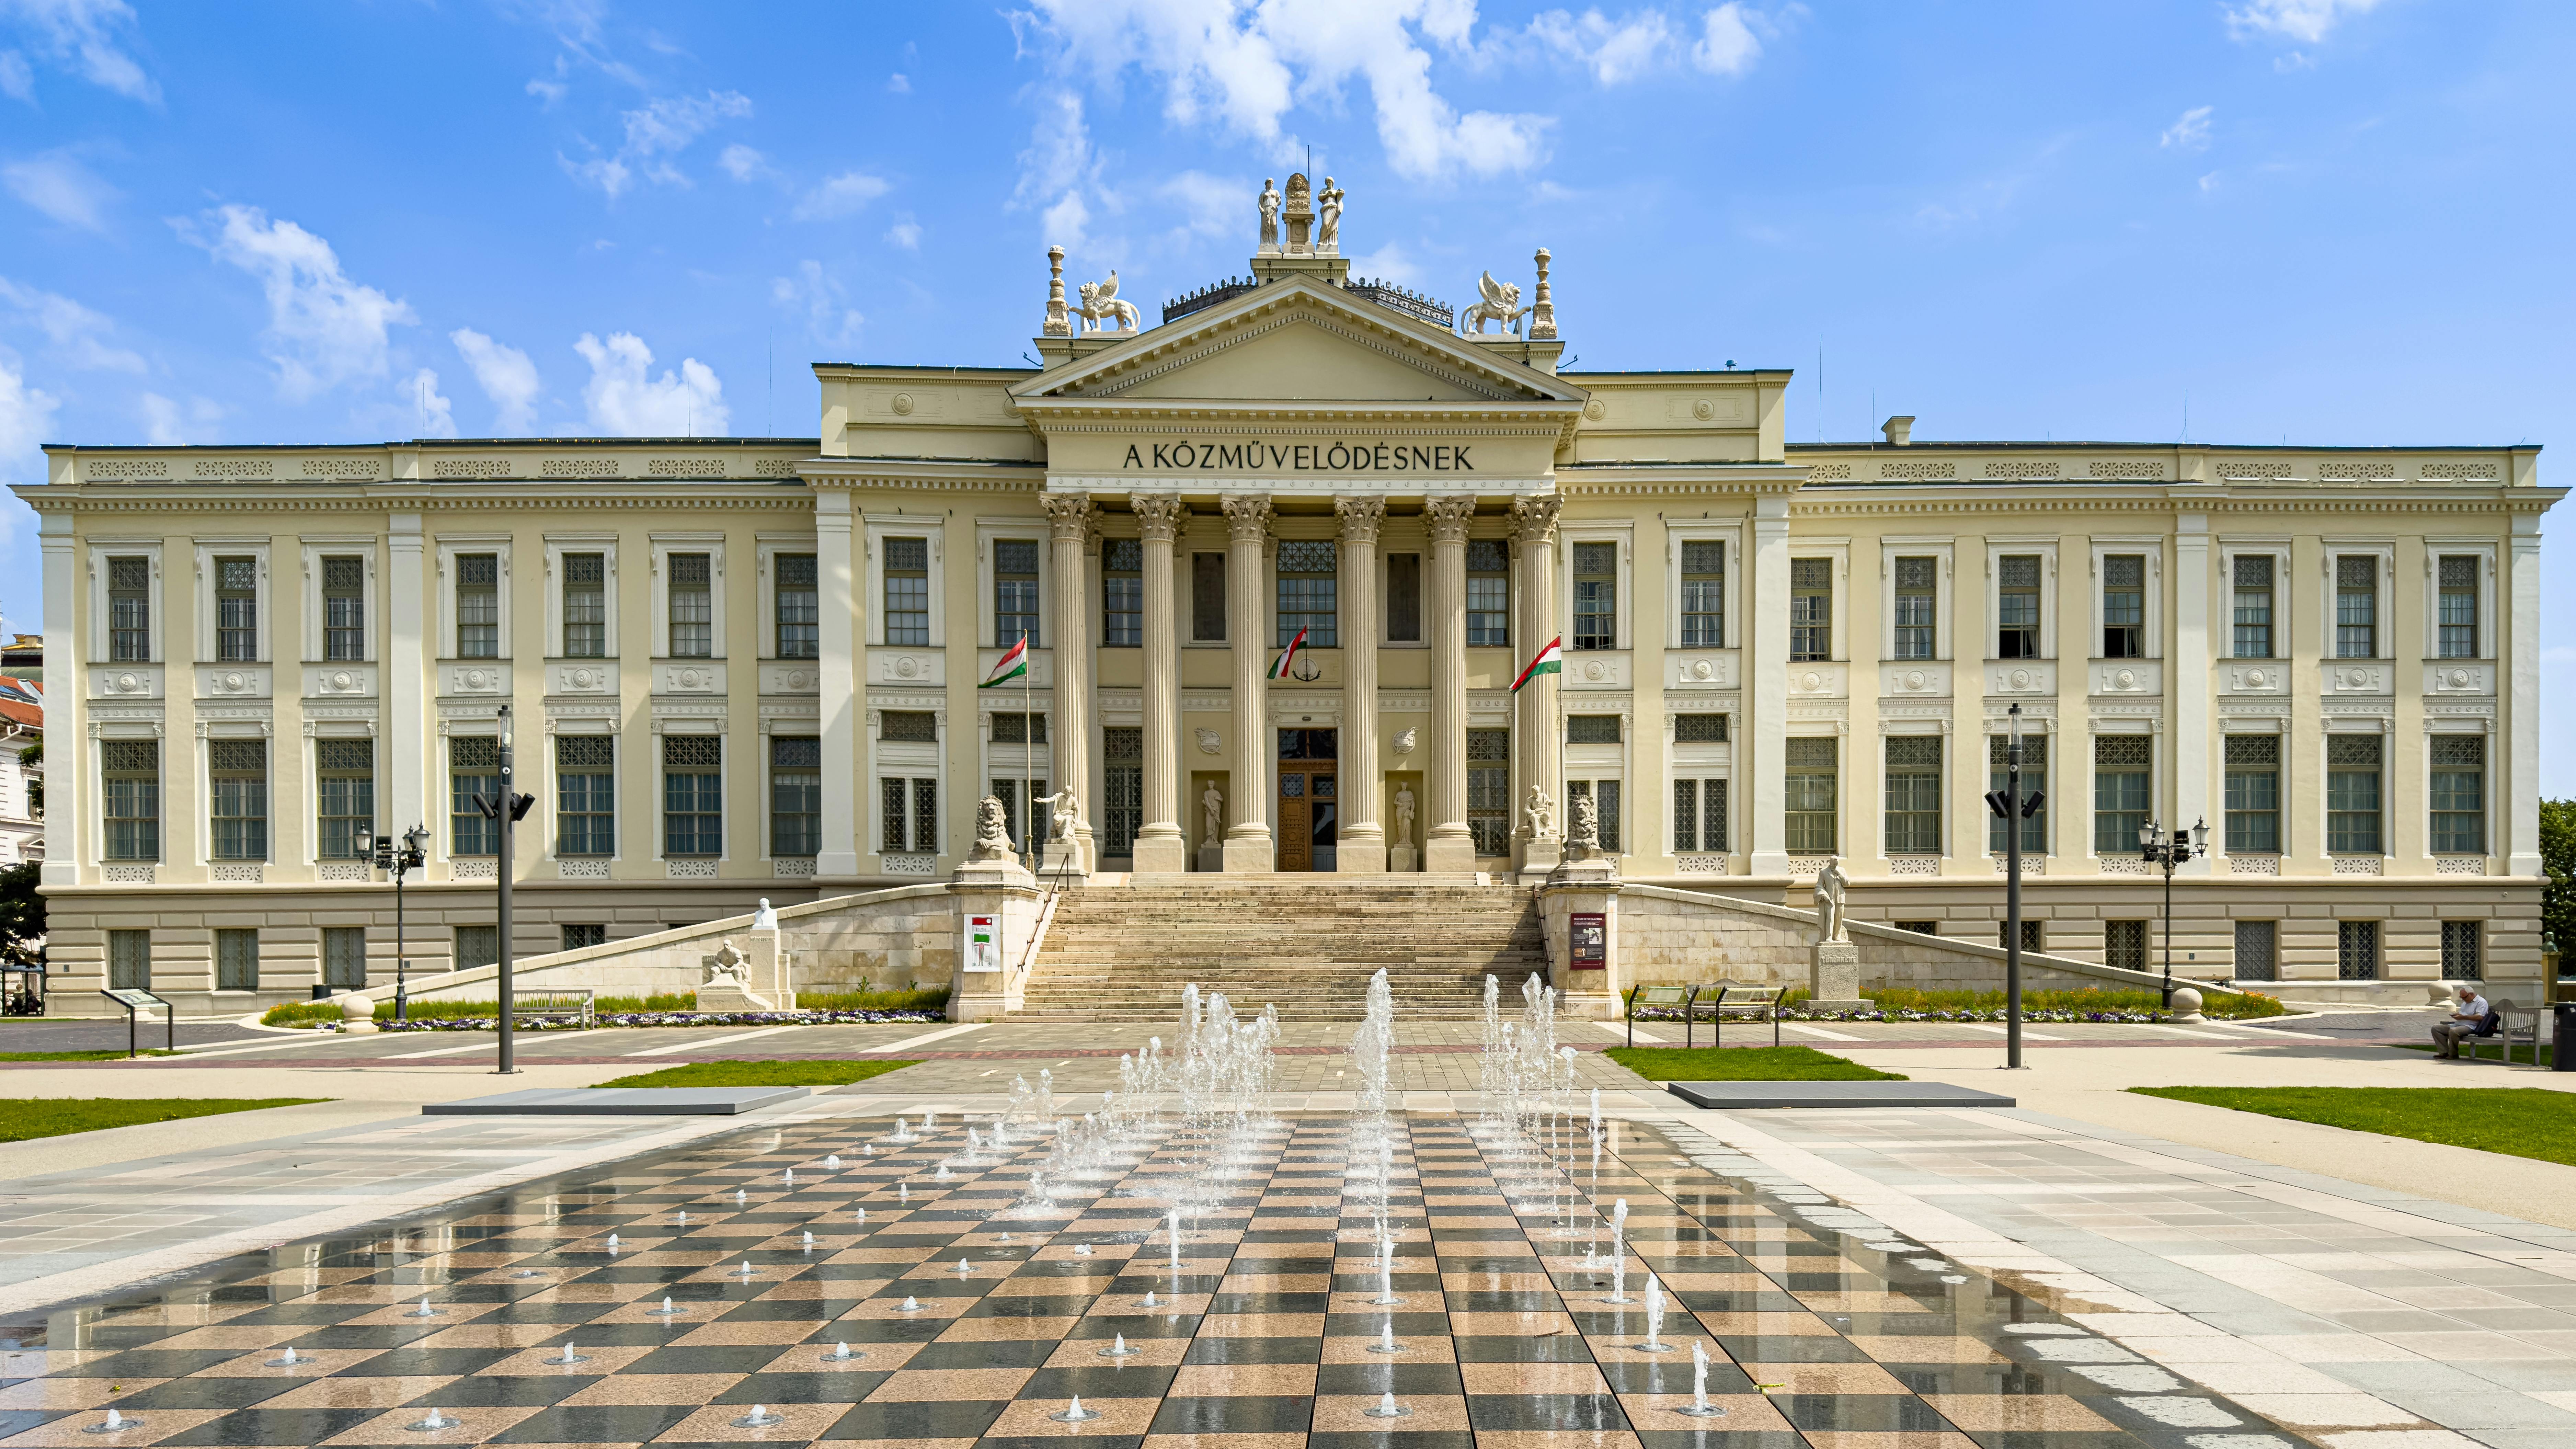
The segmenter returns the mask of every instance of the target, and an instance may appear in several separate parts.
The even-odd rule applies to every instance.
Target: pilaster
[[[2541,570],[2540,514],[2522,511],[2512,517],[2506,588],[2510,612],[2509,659],[2505,698],[2508,769],[2502,788],[2507,821],[2506,866],[2508,874],[2522,878],[2544,874],[2539,841],[2540,762],[2539,681]]]
[[[1143,643],[1144,647],[1142,824],[1133,849],[1133,870],[1139,874],[1183,873],[1188,869],[1186,841],[1178,817],[1181,788],[1178,633],[1178,611],[1175,599],[1175,543],[1190,514],[1176,495],[1132,495],[1129,503],[1139,521],[1143,555]]]
[[[442,763],[431,739],[428,696],[437,641],[426,636],[442,613],[426,582],[423,518],[415,512],[391,514],[387,526],[387,650],[384,672],[384,777],[387,795],[383,826],[397,832],[446,813],[430,808],[432,776]]]
[[[57,743],[47,780],[46,859],[39,874],[45,887],[76,885],[79,862],[97,848],[82,836],[87,817],[85,782],[91,769],[85,717],[86,654],[79,647],[74,605],[79,591],[74,545],[75,515],[65,508],[43,512],[39,525],[46,654],[55,664],[49,698]]]
[[[1787,496],[1765,496],[1756,500],[1751,543],[1752,587],[1747,597],[1749,616],[1744,633],[1750,728],[1737,747],[1748,764],[1737,776],[1750,781],[1750,873],[1757,875],[1782,875],[1790,869],[1785,844],[1785,757],[1781,743],[1786,734],[1789,572]]]
[[[1426,873],[1466,874],[1475,871],[1475,847],[1467,821],[1466,758],[1465,561],[1467,534],[1476,506],[1472,495],[1427,498],[1423,511],[1433,544],[1431,603],[1433,670],[1432,709],[1432,768],[1429,777],[1424,861]]]
[[[2165,822],[2168,829],[2189,828],[2196,820],[2211,819],[2213,835],[2219,834],[2224,815],[2212,808],[2210,758],[2215,687],[2210,632],[2211,587],[2209,518],[2205,512],[2190,511],[2177,514],[2175,540],[2174,621],[2171,673],[2166,685],[2173,712],[2171,818]],[[2177,868],[2177,877],[2210,874],[2210,856],[2203,854]],[[2081,777],[2069,769],[2060,777],[2069,780],[2089,777],[2090,759]]]
[[[855,548],[857,512],[849,492],[819,487],[815,499],[818,599],[819,686],[821,745],[820,847],[814,869],[823,878],[853,877],[859,872],[860,723],[865,717],[864,628]]]

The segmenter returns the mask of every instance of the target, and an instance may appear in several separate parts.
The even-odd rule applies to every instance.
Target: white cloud
[[[538,97],[549,107],[562,101],[569,92],[569,86],[563,82],[536,78],[528,81],[525,88],[527,93]]]
[[[1070,252],[1079,252],[1090,239],[1089,231],[1090,211],[1080,191],[1072,191],[1062,196],[1041,215],[1044,234],[1052,244],[1062,245]]]
[[[774,302],[804,316],[809,333],[819,342],[847,346],[856,341],[865,319],[861,313],[847,305],[846,289],[816,260],[800,261],[796,276],[773,279],[772,292]]]
[[[228,203],[195,222],[180,223],[182,235],[208,249],[213,256],[261,280],[269,304],[271,321],[262,338],[268,359],[277,366],[280,395],[290,401],[302,401],[353,378],[387,375],[390,326],[418,321],[409,304],[347,277],[329,243],[288,220],[271,221],[260,208]]]
[[[417,437],[457,437],[451,400],[438,392],[438,375],[433,369],[419,368],[411,378],[398,384],[398,404],[413,420]]]
[[[102,233],[106,232],[104,209],[117,193],[75,158],[63,151],[52,151],[0,166],[0,179],[18,199],[56,222]]]
[[[14,283],[0,276],[0,301],[16,309],[25,321],[36,326],[63,355],[65,364],[74,368],[143,374],[149,370],[145,361],[138,353],[108,345],[106,337],[115,327],[113,320],[67,297]]]
[[[124,0],[0,0],[0,21],[11,22],[34,42],[33,48],[41,56],[102,87],[136,100],[156,105],[161,97],[157,85],[125,50],[121,33],[135,27],[136,14]],[[25,60],[19,59],[19,74],[25,76]]]
[[[1386,281],[1409,287],[1417,287],[1422,283],[1424,274],[1422,268],[1401,243],[1390,241],[1371,254],[1352,258],[1352,274],[1356,277]]]
[[[493,431],[497,435],[521,435],[533,431],[540,379],[529,355],[470,328],[458,328],[449,334],[451,341],[466,361],[477,382],[496,409]]]
[[[2231,33],[2240,39],[2263,35],[2275,36],[2311,45],[2322,43],[2333,28],[2345,18],[2365,14],[2377,8],[2381,0],[2249,0],[2246,4],[2229,6],[2224,14]]]
[[[0,479],[14,476],[41,477],[42,460],[35,450],[48,439],[59,403],[53,396],[27,385],[18,358],[0,348]]]
[[[856,171],[849,171],[827,179],[808,192],[793,209],[792,216],[798,220],[829,220],[855,213],[890,190],[890,184],[883,179]]]
[[[32,102],[34,98],[32,71],[26,58],[19,50],[0,51],[0,93],[23,102]]]
[[[908,214],[904,214],[888,230],[884,237],[889,243],[908,250],[918,250],[924,229]]]
[[[907,76],[902,73],[892,73],[889,78],[885,88],[890,94],[909,94],[913,87]]]
[[[713,371],[693,358],[683,360],[676,376],[666,368],[657,379],[651,375],[652,352],[638,336],[620,331],[603,341],[585,332],[573,346],[592,368],[583,395],[589,426],[600,434],[618,436],[723,436],[728,430],[729,410],[722,400],[722,386]]]
[[[204,397],[192,397],[186,405],[159,394],[146,391],[138,399],[143,416],[147,441],[154,446],[183,446],[215,440],[213,425],[221,419],[224,411],[220,405]]]
[[[1658,67],[1673,37],[1669,20],[1660,10],[1645,10],[1613,21],[1596,9],[1588,9],[1579,16],[1560,10],[1545,12],[1534,18],[1529,27],[1530,36],[1546,49],[1588,67],[1602,85],[1616,85]]]
[[[2161,132],[2159,147],[2195,151],[2206,150],[2210,143],[2211,123],[2214,107],[2205,105],[2186,110],[2174,125]]]
[[[2213,192],[2218,188],[2221,173],[2213,171],[2199,177],[2197,183],[2199,190],[2205,194]]]
[[[1259,189],[1238,179],[1219,178],[1192,169],[1176,175],[1159,187],[1157,193],[1184,213],[1181,232],[1221,238],[1244,235],[1250,223],[1247,218],[1256,215],[1254,201]]]
[[[1704,13],[1702,39],[1691,49],[1692,64],[1708,74],[1736,76],[1744,74],[1759,56],[1761,47],[1752,26],[1762,18],[1745,11],[1741,4],[1731,1]]]
[[[725,121],[750,117],[753,103],[739,92],[709,92],[704,97],[656,97],[638,109],[621,112],[624,141],[616,153],[579,162],[558,157],[568,174],[597,187],[613,200],[624,193],[639,176],[657,184],[686,186],[692,184],[673,159],[706,132]]]
[[[756,149],[744,144],[737,143],[728,146],[719,154],[718,163],[736,182],[749,182],[757,176],[768,173],[771,169],[765,156]]]

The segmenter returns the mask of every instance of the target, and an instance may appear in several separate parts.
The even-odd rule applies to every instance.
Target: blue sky
[[[1918,438],[2182,438],[2221,442],[2566,442],[2571,350],[2566,250],[2576,6],[2419,0],[2249,0],[1545,6],[1450,0],[1009,0],[996,4],[712,6],[571,1],[134,6],[111,0],[0,0],[0,481],[40,477],[36,442],[271,442],[518,433],[812,433],[814,359],[1008,364],[1038,325],[1049,242],[1145,308],[1244,267],[1258,185],[1306,146],[1350,194],[1344,241],[1360,268],[1462,302],[1482,269],[1526,281],[1533,248],[1549,246],[1568,351],[1585,367],[1795,366],[1792,437],[1867,437],[1887,412],[1916,413]],[[0,520],[1,607],[13,627],[38,626],[32,516],[11,500]],[[2576,674],[2576,587],[2552,580],[2553,676]],[[2545,789],[2576,794],[2576,731],[2551,739]]]

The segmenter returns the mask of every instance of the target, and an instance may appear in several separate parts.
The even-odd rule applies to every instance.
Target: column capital
[[[1051,494],[1041,496],[1039,502],[1050,522],[1051,536],[1058,541],[1086,541],[1093,520],[1094,510],[1090,498],[1079,495]]]
[[[1230,541],[1237,544],[1258,543],[1266,538],[1273,514],[1271,499],[1265,494],[1227,495],[1219,500],[1228,525]]]
[[[1344,542],[1374,544],[1378,541],[1386,510],[1385,498],[1377,496],[1343,496],[1335,498],[1335,509],[1340,521],[1340,536]]]
[[[1470,523],[1476,511],[1476,499],[1470,495],[1426,497],[1422,513],[1435,544],[1464,543]]]
[[[1550,495],[1518,498],[1510,505],[1515,539],[1524,544],[1548,542],[1554,532],[1562,506],[1562,497]]]
[[[1172,542],[1190,518],[1190,511],[1177,495],[1131,494],[1129,500],[1132,511],[1138,519],[1142,536],[1150,541]]]

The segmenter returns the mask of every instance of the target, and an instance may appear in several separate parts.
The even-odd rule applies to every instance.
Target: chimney
[[[1889,417],[1881,427],[1888,444],[1896,446],[1906,446],[1910,444],[1910,432],[1915,419],[1912,415],[1895,415]]]

